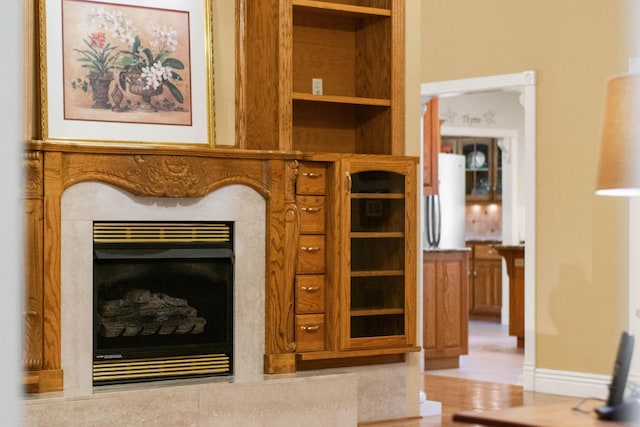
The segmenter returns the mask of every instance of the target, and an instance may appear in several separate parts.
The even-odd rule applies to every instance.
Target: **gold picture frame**
[[[39,0],[39,48],[40,60],[41,140],[54,142],[123,143],[147,143],[215,146],[212,10],[210,0],[177,2],[169,0]]]

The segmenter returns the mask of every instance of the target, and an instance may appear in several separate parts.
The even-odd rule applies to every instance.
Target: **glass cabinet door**
[[[465,156],[465,189],[466,199],[470,201],[497,201],[501,199],[502,191],[502,154],[496,140],[492,138],[458,137],[442,137],[442,152],[461,154]]]
[[[360,170],[352,163],[345,175],[348,181],[347,202],[349,225],[347,249],[348,273],[348,318],[346,348],[369,347],[379,345],[406,345],[410,310],[406,310],[410,299],[407,293],[407,203],[407,175],[404,171],[380,170]]]
[[[486,199],[490,198],[491,192],[491,184],[492,178],[490,173],[491,157],[490,143],[472,141],[468,142],[462,143],[460,148],[461,154],[465,156],[465,180],[466,184],[465,189],[468,198]]]

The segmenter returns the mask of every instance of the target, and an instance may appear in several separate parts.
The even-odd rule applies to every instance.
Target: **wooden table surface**
[[[588,401],[580,406],[580,410],[574,410],[571,405],[564,403],[556,403],[547,405],[514,407],[496,410],[476,411],[466,411],[458,412],[453,415],[453,421],[501,427],[556,427],[622,426],[639,426],[639,422],[616,422],[599,420],[593,408],[604,404],[598,401]]]

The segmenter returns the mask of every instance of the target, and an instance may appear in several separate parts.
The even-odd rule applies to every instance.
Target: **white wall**
[[[0,186],[4,201],[0,214],[0,238],[4,242],[0,249],[0,280],[3,290],[0,302],[0,335],[3,341],[0,368],[0,398],[3,408],[0,412],[0,425],[5,426],[20,425],[20,410],[18,405],[19,383],[21,379],[20,346],[21,327],[19,319],[19,313],[22,306],[21,289],[22,253],[20,220],[21,216],[21,191],[20,166],[22,165],[23,129],[22,121],[24,88],[23,81],[23,55],[22,40],[24,24],[24,14],[23,3],[18,1],[2,2],[0,22],[2,39],[6,41],[3,51],[3,62],[2,81],[9,84],[3,85],[3,101],[0,108],[3,126],[3,136],[0,151],[0,170],[2,170],[2,180]]]

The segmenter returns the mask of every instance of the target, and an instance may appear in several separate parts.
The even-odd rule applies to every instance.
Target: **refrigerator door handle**
[[[426,199],[426,224],[427,242],[430,248],[436,248],[439,246],[441,230],[440,203],[439,195],[429,195]]]

